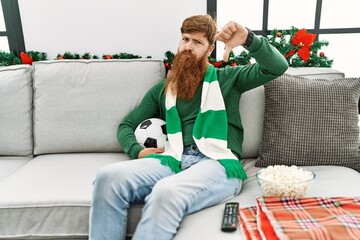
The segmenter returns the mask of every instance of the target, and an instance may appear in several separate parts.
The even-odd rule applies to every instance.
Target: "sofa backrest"
[[[32,134],[32,68],[28,65],[15,65],[17,66],[0,67],[0,156],[31,156],[33,147]]]
[[[244,93],[241,97],[239,106],[240,110],[241,118],[243,124],[244,132],[243,153],[242,158],[254,158],[258,157],[262,136],[263,128],[263,124],[265,105],[265,98],[264,87],[260,85],[260,87],[250,90]],[[344,73],[334,69],[328,68],[304,67],[298,68],[294,68],[290,67],[285,73],[296,76],[301,76],[306,78],[315,79],[319,78],[332,80],[333,79],[340,78],[344,77]]]
[[[77,152],[122,152],[121,148],[117,141],[116,134],[118,125],[121,121],[141,100],[147,90],[165,77],[165,70],[162,60],[140,59],[133,60],[63,60],[34,62],[33,67],[26,65],[20,65],[0,68],[0,156],[27,156],[35,154]],[[244,128],[243,158],[254,158],[258,156],[262,136],[265,100],[264,87],[262,86],[246,92],[241,97],[239,107]],[[288,68],[288,74],[310,78],[321,78],[332,79],[344,77],[344,74],[336,70],[327,68]]]
[[[164,63],[160,60],[142,59],[135,60],[62,60],[37,62],[33,63],[34,71],[34,154],[73,152],[118,152],[122,151],[116,136],[118,125],[122,120],[140,101],[148,89],[165,77]]]

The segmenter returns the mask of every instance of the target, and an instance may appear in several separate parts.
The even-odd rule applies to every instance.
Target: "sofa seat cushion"
[[[86,237],[88,234],[88,227],[89,209],[92,193],[92,184],[95,178],[97,171],[104,165],[129,159],[122,153],[104,153],[82,154],[78,154],[57,154],[37,156],[20,169],[9,176],[0,183],[0,239],[6,238],[29,237],[48,239],[56,237],[62,239],[74,237]]]
[[[303,166],[304,169],[315,172],[316,178],[310,191],[309,196],[320,197],[325,197],[346,196],[353,197],[360,196],[360,185],[354,183],[360,182],[360,174],[356,171],[349,168],[338,166]],[[187,216],[183,220],[174,239],[174,240],[187,239],[196,239],[196,236],[202,236],[202,239],[216,240],[220,239],[233,240],[237,240],[241,239],[241,232],[239,228],[234,232],[224,234],[220,229],[225,203],[222,203]],[[262,168],[255,167],[256,159],[243,159],[242,163],[248,176],[248,179],[244,181],[240,194],[236,197],[227,201],[228,202],[232,201],[239,202],[240,208],[245,207],[254,206],[256,196],[262,195],[255,176],[256,172]]]
[[[122,153],[79,153],[77,154],[54,154],[37,156],[27,164],[0,183],[0,239],[23,238],[47,239],[54,238],[62,239],[87,238],[88,232],[88,226],[89,210],[92,192],[92,184],[98,171],[102,166],[120,161],[125,161],[129,159]],[[310,193],[311,196],[360,196],[360,187],[352,183],[360,181],[360,174],[352,169],[336,166],[311,166],[304,168],[315,172],[317,176]],[[224,235],[220,228],[224,205],[222,203],[215,206],[208,208],[185,217],[180,226],[177,234],[174,239],[191,239],[195,236],[202,236],[206,239],[239,239],[240,231]],[[227,201],[238,201],[241,207],[247,207],[255,204],[255,197],[261,194],[254,175],[260,168],[255,168],[255,159],[246,159],[241,161],[249,177],[244,183],[240,195]],[[129,211],[128,233],[132,234],[140,218],[142,205],[132,205]]]
[[[33,147],[32,136],[32,68],[28,65],[15,65],[17,66],[0,67],[0,156],[31,156]]]
[[[7,157],[0,157],[0,182],[22,167],[29,162],[32,158],[30,157],[14,157],[11,156]]]

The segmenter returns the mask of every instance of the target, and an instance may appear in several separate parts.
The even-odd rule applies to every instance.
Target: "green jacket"
[[[288,67],[286,60],[274,47],[269,44],[266,38],[254,36],[253,42],[247,49],[251,57],[256,58],[256,63],[251,65],[232,67],[228,67],[217,69],[218,73],[218,79],[224,100],[227,113],[229,127],[228,130],[228,148],[240,159],[242,155],[243,129],[239,111],[239,101],[242,93],[262,85],[282,75]],[[165,107],[164,80],[151,88],[146,94],[139,105],[131,112],[127,115],[119,126],[117,136],[119,142],[124,150],[132,159],[136,159],[142,148],[137,142],[134,135],[135,129],[143,120],[154,117],[160,118],[165,120],[166,111]],[[195,143],[192,137],[192,129],[200,107],[202,87],[200,85],[194,98],[190,100],[177,100],[177,109],[182,122],[182,128],[184,147]]]

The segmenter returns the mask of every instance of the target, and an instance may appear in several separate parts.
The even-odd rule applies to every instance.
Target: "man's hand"
[[[164,151],[164,149],[162,148],[145,148],[139,152],[138,157],[139,159],[151,154],[156,154],[165,152]]]
[[[235,22],[231,21],[225,25],[215,36],[215,40],[220,41],[225,43],[225,51],[223,56],[223,60],[226,62],[228,61],[229,55],[232,49],[236,47],[244,44],[246,40],[248,34],[248,30],[243,26]]]

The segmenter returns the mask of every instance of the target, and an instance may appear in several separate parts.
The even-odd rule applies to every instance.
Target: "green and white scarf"
[[[246,179],[247,176],[241,164],[237,158],[227,146],[228,123],[227,119],[227,115],[223,98],[217,78],[217,73],[214,67],[209,64],[205,75],[202,90],[200,109],[194,124],[193,133],[193,138],[199,150],[208,157],[216,160],[225,168],[228,178]],[[169,89],[166,93],[165,108],[166,106],[166,118],[167,140],[165,144],[165,151],[161,154],[154,154],[146,156],[160,159],[161,163],[170,167],[176,173],[181,171],[181,158],[184,146],[183,145],[181,122],[176,106],[176,97]]]

